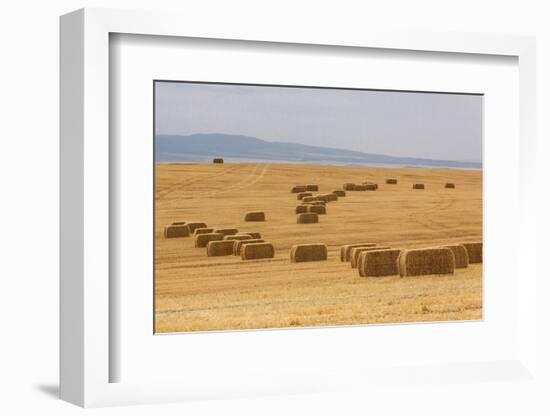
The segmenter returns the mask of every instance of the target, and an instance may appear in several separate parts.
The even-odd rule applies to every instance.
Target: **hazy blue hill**
[[[222,157],[228,160],[272,161],[298,163],[313,163],[343,165],[380,165],[417,166],[463,168],[481,168],[481,163],[426,159],[395,157],[348,150],[281,142],[269,142],[253,137],[237,135],[217,134],[195,134],[187,136],[167,135],[157,135],[155,142],[155,154],[156,162],[181,162],[206,161],[213,157]]]

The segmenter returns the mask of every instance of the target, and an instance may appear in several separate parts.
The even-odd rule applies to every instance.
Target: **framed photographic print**
[[[61,209],[61,396],[67,401],[86,406],[359,390],[395,384],[533,380],[536,305],[533,301],[536,279],[530,174],[534,166],[534,41],[530,38],[488,35],[363,32],[356,36],[311,31],[306,37],[299,31],[244,26],[238,34],[227,24],[205,25],[188,17],[165,14],[86,9],[61,17]]]

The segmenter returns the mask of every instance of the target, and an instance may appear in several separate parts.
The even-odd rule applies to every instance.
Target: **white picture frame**
[[[287,30],[268,22],[247,24],[246,18],[239,25],[221,20],[211,24],[177,14],[91,9],[83,9],[61,17],[61,352],[61,398],[82,407],[192,400],[199,398],[247,397],[256,395],[314,393],[351,389],[379,383],[405,382],[411,377],[431,381],[437,373],[442,381],[466,380],[474,383],[486,378],[511,381],[537,380],[536,337],[536,223],[533,179],[535,166],[535,42],[533,38],[516,36],[454,33],[377,32],[366,29],[352,35],[315,31],[306,32]],[[331,45],[336,47],[376,48],[449,53],[503,55],[517,58],[519,67],[519,202],[518,269],[523,271],[517,294],[518,340],[517,355],[506,360],[465,363],[443,363],[439,366],[418,364],[414,371],[383,368],[367,372],[337,369],[322,377],[315,373],[298,375],[289,373],[261,378],[235,379],[235,374],[222,374],[215,378],[191,378],[185,381],[111,382],[109,368],[112,361],[118,359],[110,348],[110,272],[109,234],[110,220],[110,190],[109,125],[109,37],[112,33],[318,45]],[[477,371],[484,372],[482,377],[471,376]]]

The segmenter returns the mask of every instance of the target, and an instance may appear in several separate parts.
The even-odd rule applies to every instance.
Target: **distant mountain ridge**
[[[205,161],[213,157],[220,157],[242,161],[265,161],[297,163],[310,163],[361,166],[376,165],[387,165],[421,167],[439,167],[477,169],[481,168],[481,163],[391,156],[341,149],[282,142],[271,142],[249,136],[212,133],[213,134],[172,135],[156,135],[155,140],[155,159],[156,163]]]

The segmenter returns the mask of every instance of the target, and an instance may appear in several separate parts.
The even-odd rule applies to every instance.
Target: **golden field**
[[[473,170],[365,168],[310,165],[248,163],[202,164],[156,164],[155,333],[216,330],[346,325],[358,324],[461,320],[477,320],[482,318],[482,264],[474,264],[465,269],[457,269],[453,275],[363,278],[349,264],[340,262],[340,245],[358,242],[371,242],[396,248],[427,247],[482,239],[482,172]],[[259,231],[265,241],[273,243],[276,251],[274,259],[245,261],[235,256],[207,257],[205,248],[194,248],[194,237],[167,239],[163,237],[163,226],[178,221],[202,221],[215,228],[237,228],[241,231]],[[321,215],[319,224],[296,224],[295,209],[299,202],[290,190],[294,184],[319,184],[319,193],[329,193],[347,182],[360,183],[366,181],[378,182],[378,191],[347,192],[347,196],[327,204],[327,215]],[[329,249],[328,261],[301,263],[290,263],[289,248],[296,243],[326,243]],[[265,211],[266,222],[243,222],[246,211]],[[412,183],[425,183],[426,190],[412,190]],[[385,178],[398,178],[398,185],[385,185]],[[445,182],[455,182],[456,189],[444,189]]]

